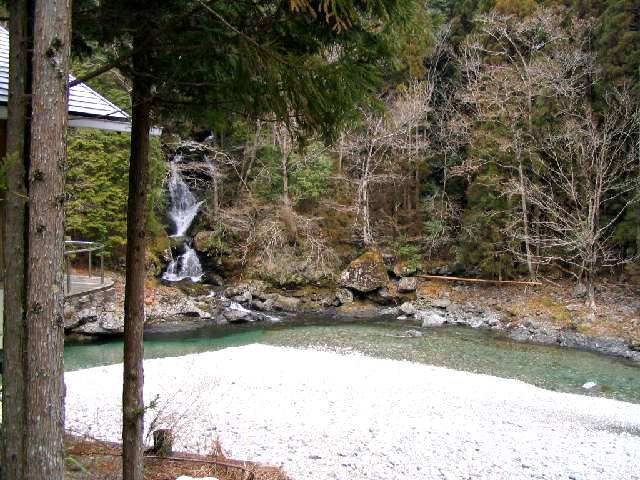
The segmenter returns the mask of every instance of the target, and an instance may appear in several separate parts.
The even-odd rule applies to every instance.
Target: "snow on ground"
[[[217,437],[230,457],[283,466],[294,480],[359,479],[391,480],[466,479],[640,479],[640,405],[605,399],[548,391],[517,381],[419,364],[321,351],[271,347],[258,344],[181,357],[145,361],[145,404],[153,404],[146,414],[147,428],[172,427],[176,433],[176,448],[208,452]],[[67,373],[66,428],[110,440],[119,440],[122,364]]]

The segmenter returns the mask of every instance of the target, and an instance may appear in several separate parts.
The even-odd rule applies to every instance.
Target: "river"
[[[173,357],[255,343],[303,348],[317,348],[436,365],[465,371],[517,379],[549,390],[602,396],[631,402],[640,403],[640,366],[621,359],[574,349],[516,342],[494,332],[455,326],[427,329],[417,329],[410,324],[383,318],[348,323],[320,317],[297,317],[273,324],[252,324],[221,326],[207,326],[196,330],[166,333],[150,333],[145,335],[145,358]],[[122,362],[122,340],[113,338],[84,343],[68,342],[65,348],[65,368],[68,371]],[[586,392],[582,385],[593,381],[599,385],[594,391]]]

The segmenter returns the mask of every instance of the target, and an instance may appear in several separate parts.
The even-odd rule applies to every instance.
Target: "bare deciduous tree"
[[[633,203],[638,201],[639,173],[637,145],[635,141],[638,135],[640,114],[629,95],[621,93],[608,97],[604,114],[600,118],[586,105],[575,105],[572,113],[567,113],[560,128],[547,134],[543,148],[544,153],[537,162],[534,177],[525,183],[528,198],[542,213],[539,223],[539,234],[531,237],[532,243],[540,247],[541,255],[537,261],[558,262],[572,267],[570,271],[579,282],[584,280],[590,305],[595,310],[595,277],[601,267],[610,267],[631,260],[612,248],[612,236],[616,223]]]
[[[350,160],[348,181],[355,186],[355,206],[356,216],[362,242],[366,245],[374,244],[374,234],[372,225],[370,203],[370,190],[372,186],[388,183],[401,175],[392,167],[401,160],[410,163],[415,162],[418,155],[426,149],[427,141],[422,135],[416,135],[416,131],[425,122],[432,91],[423,83],[414,83],[388,102],[386,112],[364,112],[362,124],[345,134],[341,147],[342,151]]]
[[[546,99],[571,98],[582,93],[593,75],[593,59],[586,48],[590,26],[588,22],[576,20],[568,27],[563,26],[563,16],[555,9],[543,8],[523,19],[494,13],[479,16],[477,20],[478,33],[470,37],[463,46],[460,58],[467,82],[463,97],[464,101],[473,106],[478,120],[493,125],[492,133],[486,132],[500,150],[511,156],[511,162],[505,165],[517,179],[519,189],[522,238],[525,251],[525,258],[530,276],[535,276],[533,253],[531,246],[530,234],[531,215],[526,186],[532,165],[539,152],[539,145],[534,125],[534,103]]]

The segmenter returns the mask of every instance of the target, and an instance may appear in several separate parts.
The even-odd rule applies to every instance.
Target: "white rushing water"
[[[195,282],[200,281],[203,273],[200,262],[194,249],[187,245],[185,248],[185,253],[171,261],[163,275],[163,279],[170,281],[179,281],[183,279],[188,278]]]
[[[181,160],[178,156],[171,164],[171,174],[169,180],[168,186],[170,198],[170,205],[169,216],[174,223],[176,230],[172,236],[184,236],[188,230],[197,214],[202,202],[198,202],[181,175],[177,168],[177,163]]]
[[[177,165],[181,159],[178,155],[171,163],[171,173],[168,184],[170,203],[169,216],[175,226],[176,230],[172,237],[180,237],[185,235],[196,216],[200,207],[203,202],[198,202],[178,170]],[[185,241],[185,250],[183,254],[171,261],[162,277],[166,281],[178,281],[188,278],[195,282],[200,281],[203,273],[200,262],[196,253],[189,243]]]

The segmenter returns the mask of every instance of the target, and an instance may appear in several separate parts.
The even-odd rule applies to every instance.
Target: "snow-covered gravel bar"
[[[181,357],[145,361],[145,404],[155,404],[146,414],[146,423],[155,422],[152,428],[173,427],[176,433],[176,448],[208,452],[217,437],[230,457],[283,466],[294,480],[425,479],[640,479],[640,405],[599,398],[551,392],[518,381],[418,364],[322,351],[252,345]],[[119,440],[122,364],[66,373],[67,392],[66,428],[107,440]]]

